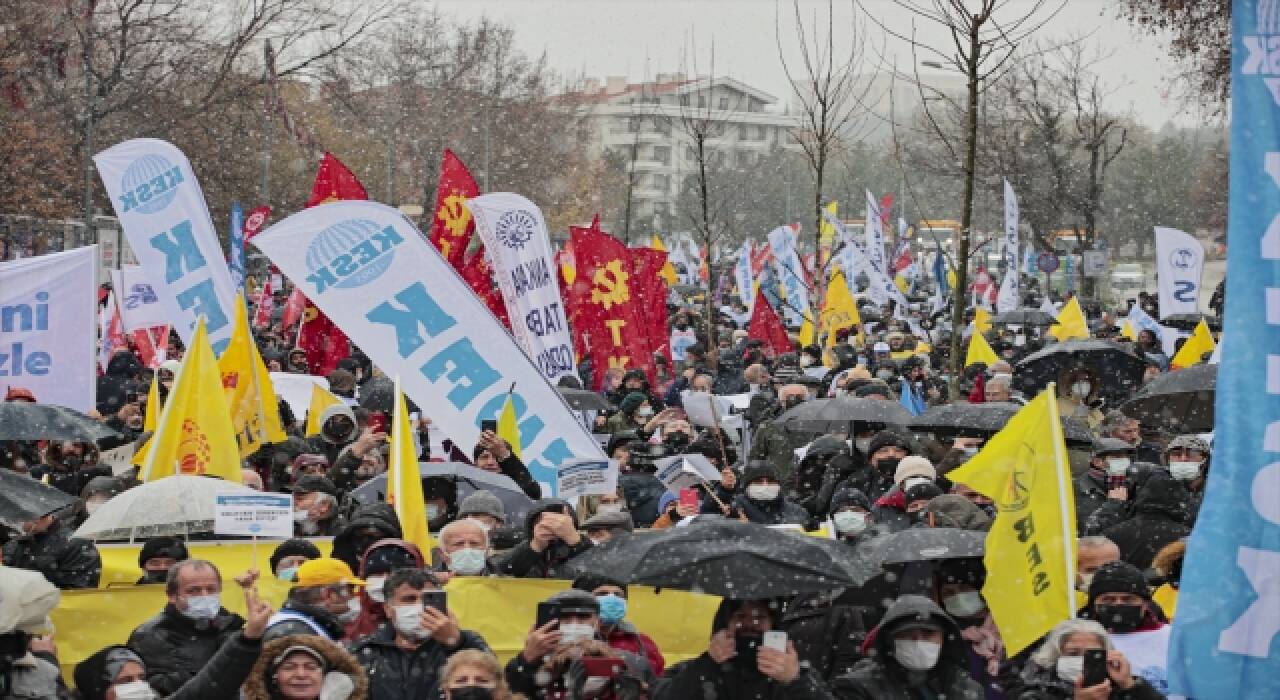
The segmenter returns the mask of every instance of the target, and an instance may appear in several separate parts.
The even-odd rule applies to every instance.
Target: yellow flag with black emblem
[[[947,474],[949,480],[966,485],[994,500],[998,512],[986,539],[984,562],[987,574],[982,591],[1010,658],[1037,641],[1058,623],[1075,616],[1076,523],[1072,484],[1053,383],[1025,406],[968,462]]]
[[[240,457],[247,457],[260,449],[264,444],[284,442],[287,438],[280,420],[278,404],[269,374],[250,333],[247,312],[242,295],[237,295],[232,336],[218,363],[222,383],[236,436]]]

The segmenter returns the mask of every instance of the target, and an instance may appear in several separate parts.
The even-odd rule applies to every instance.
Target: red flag
[[[880,216],[883,230],[888,231],[890,226],[889,222],[893,207],[894,197],[894,193],[885,193],[881,199],[879,205]]]
[[[666,284],[661,275],[661,271],[668,258],[667,252],[644,247],[630,249],[632,274],[635,283],[633,287],[637,295],[640,308],[645,310],[641,315],[642,319],[647,321],[646,335],[648,343],[648,354],[651,358],[656,353],[661,353],[671,366],[670,340],[666,302],[668,291]]]
[[[339,160],[330,153],[324,152],[313,186],[311,194],[306,204],[308,208],[319,204],[341,200],[367,200],[368,196],[364,188],[353,173]]]
[[[305,351],[309,372],[314,375],[326,376],[336,368],[339,361],[350,355],[349,342],[344,332],[307,299],[301,328],[299,333],[297,346]]]
[[[169,326],[157,326],[150,328],[139,328],[130,333],[130,338],[134,346],[135,351],[143,365],[152,369],[158,368],[165,359],[167,349],[166,344],[162,343],[157,339],[167,339],[169,331]]]
[[[775,311],[761,292],[757,292],[752,314],[748,328],[748,338],[762,340],[766,348],[772,350],[774,354],[784,354],[794,352],[794,347],[783,324]]]
[[[299,288],[295,286],[285,302],[283,308],[281,322],[281,329],[286,330],[292,327],[301,320],[305,311],[307,304],[306,298]]]
[[[479,189],[474,179],[460,159],[447,147],[443,153],[432,224],[429,239],[456,270],[462,270],[466,251],[474,231],[474,220],[465,204],[466,200],[480,195]]]
[[[258,207],[251,211],[244,221],[242,226],[244,243],[246,244],[263,229],[271,213],[271,207],[266,205]]]
[[[265,328],[269,327],[274,307],[274,294],[272,286],[272,276],[268,275],[259,297],[252,325],[257,328]]]
[[[510,330],[511,326],[505,303],[502,297],[501,292],[493,282],[492,269],[486,257],[483,245],[468,256],[465,263],[458,270],[460,274],[473,291],[486,305],[493,314]]]
[[[576,324],[575,333],[583,336],[592,360],[595,388],[600,389],[607,370],[611,368],[642,368],[654,386],[656,370],[647,340],[650,327],[645,315],[651,310],[638,302],[638,290],[634,279],[630,252],[622,243],[599,230],[597,217],[590,228],[570,227],[570,233],[575,253],[576,275],[570,290],[568,304]]]

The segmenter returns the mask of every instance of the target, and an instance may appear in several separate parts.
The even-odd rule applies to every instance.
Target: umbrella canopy
[[[984,556],[986,533],[954,528],[924,528],[916,527],[890,534],[871,542],[869,557],[882,567],[919,562],[929,562],[959,559],[980,558]]]
[[[1216,382],[1219,365],[1203,364],[1163,374],[1151,381],[1121,407],[1125,415],[1135,418],[1146,425],[1158,427],[1172,434],[1200,433],[1214,430]]]
[[[1048,326],[1058,323],[1057,319],[1048,313],[1037,309],[1019,309],[997,314],[991,319],[991,323],[998,325],[1017,325]]]
[[[359,388],[358,406],[371,411],[379,411],[390,414],[393,410],[395,395],[395,383],[388,377],[374,377]]]
[[[911,422],[912,416],[899,402],[874,399],[841,396],[835,398],[807,401],[781,414],[775,421],[793,430],[824,433],[833,432],[847,432],[852,434],[855,424],[872,424],[882,427],[888,425],[906,426]]]
[[[0,469],[0,523],[12,527],[24,522],[40,518],[55,511],[78,502],[77,498],[29,477],[7,469]]]
[[[1001,430],[1022,406],[1006,402],[989,402],[985,403],[954,403],[929,408],[925,413],[911,421],[910,426],[914,431],[929,432],[941,437],[953,437],[960,434],[973,434],[989,437]],[[1064,437],[1067,444],[1092,445],[1093,438],[1087,424],[1082,420],[1064,417],[1062,421]]]
[[[1051,382],[1060,381],[1064,373],[1080,367],[1089,369],[1096,376],[1099,394],[1115,404],[1122,401],[1141,385],[1142,377],[1148,363],[1117,343],[1104,340],[1071,340],[1051,344],[1017,363],[1014,369],[1014,376],[1019,388],[1028,395],[1036,394]]]
[[[1172,314],[1162,319],[1160,323],[1165,326],[1182,330],[1192,331],[1198,325],[1201,320],[1205,321],[1210,330],[1215,331],[1221,331],[1221,321],[1216,317],[1196,312],[1197,313],[1186,313]]]
[[[143,539],[156,536],[186,536],[193,533],[208,533],[214,530],[215,495],[226,494],[253,496],[260,492],[238,484],[205,476],[175,475],[148,482],[127,490],[105,502],[83,523],[73,536],[98,541]]]
[[[93,418],[72,409],[56,405],[13,401],[0,403],[0,440],[61,440],[94,442],[107,438],[119,437],[119,434]]]
[[[571,409],[576,411],[605,410],[609,408],[607,400],[599,394],[588,390],[563,387],[557,387],[559,392]]]
[[[567,562],[572,572],[601,574],[630,583],[703,592],[737,600],[774,598],[860,585],[878,572],[878,568],[857,550],[839,542],[712,516],[701,516],[689,525],[653,532],[617,536]]]
[[[420,462],[419,473],[423,479],[432,478],[444,479],[456,485],[458,503],[473,492],[483,490],[494,494],[503,503],[508,524],[521,524],[532,505],[532,501],[512,479],[504,474],[489,472],[461,462]],[[358,502],[380,502],[385,500],[387,474],[383,473],[362,484],[351,493],[351,497]]]

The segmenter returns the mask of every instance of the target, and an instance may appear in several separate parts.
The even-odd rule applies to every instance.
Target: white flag
[[[1204,248],[1194,237],[1177,229],[1162,227],[1155,227],[1156,248],[1160,314],[1161,319],[1180,313],[1195,313],[1199,311],[1198,303],[1204,257]]]
[[[1019,276],[1020,272],[1018,251],[1019,247],[1019,209],[1016,195],[1010,183],[1005,178],[1004,187],[1005,261],[1007,266],[1006,273],[999,290],[997,301],[997,312],[1006,312],[1016,310],[1019,306]]]
[[[165,306],[161,303],[158,295],[140,265],[124,265],[118,270],[111,270],[111,281],[121,313],[123,328],[125,332],[167,325],[170,323]]]
[[[740,300],[748,309],[752,308],[754,301],[754,278],[752,270],[751,249],[751,242],[746,240],[741,247],[734,272]]]
[[[874,196],[869,190],[865,190],[866,204],[866,218],[864,228],[864,246],[870,262],[882,270],[888,270],[884,246],[884,236],[883,225],[880,207]]]

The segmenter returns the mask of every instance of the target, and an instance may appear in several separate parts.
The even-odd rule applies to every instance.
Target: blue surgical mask
[[[598,596],[597,600],[599,604],[599,612],[601,621],[608,625],[613,625],[623,620],[626,614],[627,608],[627,603],[626,599],[611,593],[602,596]]]
[[[475,576],[480,574],[485,570],[487,555],[485,550],[477,548],[463,548],[451,553],[449,559],[449,569],[455,573],[466,576]]]
[[[282,581],[292,582],[292,581],[296,580],[298,568],[299,567],[296,566],[292,567],[288,567],[280,570],[277,574],[277,578]]]

